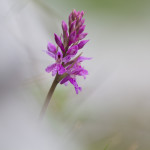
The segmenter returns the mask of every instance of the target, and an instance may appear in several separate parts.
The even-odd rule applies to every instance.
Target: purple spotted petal
[[[74,87],[77,95],[79,92],[79,91],[83,90],[81,89],[83,88],[79,87],[76,81],[76,79],[72,78],[69,79],[69,80],[72,85],[74,85]]]
[[[82,88],[78,86],[79,87],[75,87],[76,94],[78,94],[80,90],[81,92],[82,90]]]
[[[77,59],[77,63],[83,62],[83,61],[87,60],[91,60],[93,58],[83,57],[85,56],[81,56]]]
[[[81,69],[78,73],[77,75],[85,77],[83,78],[86,79],[86,75],[88,75],[88,71],[84,69]]]
[[[57,73],[57,69],[53,69],[55,70],[52,70],[52,76],[55,76]]]
[[[71,57],[72,56],[68,55],[64,57],[62,61],[65,63],[69,62],[71,58]]]
[[[55,54],[48,51],[48,50],[44,50],[42,51],[46,53],[53,58],[55,58]]]
[[[61,51],[59,49],[57,53],[55,56],[55,58],[56,62],[60,64],[61,62],[62,64],[63,55]]]
[[[68,81],[63,84],[66,86],[70,83]]]
[[[67,55],[72,56],[76,55],[78,51],[78,47],[79,46],[76,45],[72,46],[72,47],[68,49],[67,54]]]
[[[69,74],[68,76],[61,80],[60,84],[65,84],[63,83],[67,82],[70,78]]]
[[[72,74],[80,76],[83,76],[85,80],[86,76],[87,74],[88,76],[88,71],[80,66],[76,65],[78,66],[74,66],[74,70],[70,73]]]
[[[47,48],[47,50],[42,50],[45,52],[50,56],[53,58],[55,58],[56,53],[56,49],[55,45],[51,44],[53,43],[48,43]]]
[[[56,53],[56,49],[55,45],[51,44],[53,43],[48,43],[47,48],[48,51],[54,54]]]
[[[65,69],[61,64],[58,64],[57,68],[58,66],[58,74],[60,75],[64,74],[66,70]]]
[[[45,70],[45,71],[49,73],[55,69],[56,67],[56,63],[53,64],[48,66]]]

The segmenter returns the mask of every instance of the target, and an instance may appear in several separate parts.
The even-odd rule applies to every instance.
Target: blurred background
[[[0,0],[0,44],[1,48],[0,61],[0,149],[3,150],[84,150],[150,150],[150,0],[74,0]],[[45,68],[54,61],[49,56],[42,52],[46,47],[48,42],[54,42],[53,33],[61,34],[61,21],[64,20],[67,22],[68,16],[73,9],[85,11],[86,27],[86,32],[89,33],[87,37],[90,41],[83,49],[83,56],[92,57],[93,59],[84,63],[85,68],[89,71],[89,75],[86,80],[80,79],[78,84],[82,86],[83,90],[80,94],[76,95],[73,85],[66,86],[58,85],[50,103],[43,122],[38,122],[38,116],[48,91],[54,78],[45,72]]]

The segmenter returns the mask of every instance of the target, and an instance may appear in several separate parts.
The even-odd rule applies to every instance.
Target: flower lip
[[[58,59],[60,59],[61,55],[60,57],[60,53],[58,56]]]

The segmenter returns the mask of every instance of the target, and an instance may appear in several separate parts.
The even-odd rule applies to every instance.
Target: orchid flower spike
[[[54,34],[54,38],[56,43],[56,46],[51,43],[48,43],[46,53],[54,59],[55,61],[54,63],[50,65],[45,69],[48,73],[52,72],[52,75],[55,76],[55,75],[59,77],[59,83],[62,84],[66,85],[70,82],[74,87],[77,95],[81,90],[82,88],[78,85],[77,80],[77,76],[84,76],[84,80],[88,74],[88,71],[81,66],[81,64],[84,60],[88,60],[91,58],[84,57],[78,54],[78,50],[79,52],[85,45],[89,40],[83,40],[87,35],[88,34],[84,32],[86,25],[84,25],[85,20],[83,17],[85,12],[81,11],[77,11],[74,9],[69,16],[68,20],[68,24],[64,21],[62,21],[62,36],[58,36],[57,34]]]

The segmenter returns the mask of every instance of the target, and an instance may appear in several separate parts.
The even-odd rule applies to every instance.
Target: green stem
[[[55,78],[49,91],[46,98],[40,113],[39,119],[42,120],[47,109],[49,103],[53,94],[56,87],[59,82],[58,79],[59,79],[59,75],[57,74]]]

